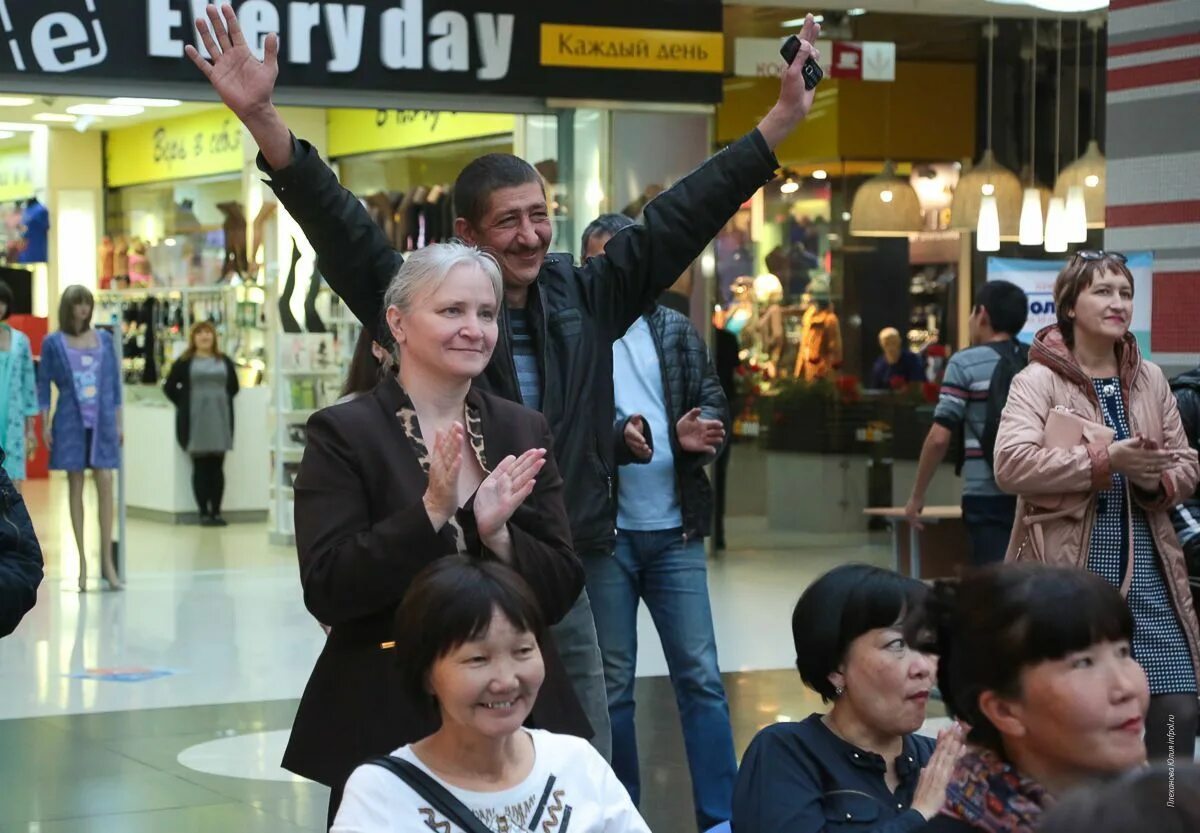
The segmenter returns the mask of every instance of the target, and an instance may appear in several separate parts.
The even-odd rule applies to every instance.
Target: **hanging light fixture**
[[[994,19],[990,19],[987,30],[988,44],[988,61],[986,147],[978,163],[960,178],[952,200],[950,228],[961,231],[978,231],[983,197],[991,195],[995,198],[1000,239],[1018,239],[1022,192],[1021,182],[1016,174],[996,161],[992,148],[992,130],[994,79],[994,42],[996,35]]]
[[[1082,185],[1072,185],[1067,188],[1065,200],[1066,212],[1066,235],[1068,243],[1083,243],[1087,241],[1087,215]],[[1077,19],[1075,51],[1075,71],[1076,89],[1074,99],[1074,135],[1073,152],[1078,152],[1079,138],[1079,98],[1081,93],[1080,76],[1081,32],[1082,24]]]
[[[1044,239],[1045,250],[1052,253],[1065,252],[1067,248],[1066,208],[1065,199],[1059,196],[1053,196],[1049,201]],[[1057,50],[1055,121],[1055,170],[1059,169],[1061,144],[1061,91],[1062,69],[1062,22],[1059,18],[1057,32]]]
[[[897,177],[892,160],[886,160],[880,174],[870,178],[859,187],[854,196],[851,207],[850,235],[863,237],[904,237],[922,230],[923,220],[919,199],[909,180]],[[890,150],[890,114],[891,94],[889,85],[885,115],[885,148]]]
[[[977,250],[983,252],[991,252],[998,251],[1000,247],[1000,229],[997,202],[994,194],[986,194],[980,199],[979,218],[977,228]]]
[[[856,192],[851,207],[850,231],[852,235],[864,237],[904,237],[923,229],[920,203],[916,193],[909,181],[896,175],[893,163],[889,160],[885,164],[882,172],[863,183]]]
[[[1024,194],[1019,227],[1019,243],[1024,246],[1038,246],[1043,244],[1043,205],[1042,194],[1036,183],[1036,111],[1038,22],[1035,17],[1032,26],[1032,49],[1030,67],[1031,86],[1030,127],[1030,160],[1028,181]]]
[[[1106,160],[1095,139],[1097,127],[1098,53],[1098,31],[1103,21],[1089,21],[1089,26],[1093,31],[1093,60],[1091,90],[1091,137],[1083,154],[1059,173],[1054,190],[1055,195],[1068,199],[1070,188],[1077,187],[1081,188],[1088,228],[1103,228],[1105,224],[1106,200]]]

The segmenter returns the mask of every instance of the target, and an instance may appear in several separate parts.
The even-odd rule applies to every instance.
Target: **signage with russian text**
[[[29,152],[23,149],[17,149],[0,152],[0,201],[10,201],[24,199],[34,195],[31,162]]]
[[[513,133],[516,117],[507,114],[467,113],[421,110],[353,109],[335,109],[328,113],[328,156],[334,157],[420,147],[428,145]]]
[[[314,103],[336,106],[338,90],[403,92],[715,102],[719,100],[722,63],[721,4],[715,0],[613,0],[600,4],[563,3],[558,0],[362,0],[353,3],[288,0],[234,0],[247,42],[261,55],[267,34],[280,33],[280,90],[313,90]],[[203,14],[206,0],[0,0],[0,74],[61,93],[69,77],[206,83],[183,54],[186,43],[203,50],[191,22]]]
[[[107,132],[106,146],[106,185],[114,187],[238,172],[244,167],[244,151],[242,145],[242,126],[229,110],[222,107],[191,115],[149,121]]]

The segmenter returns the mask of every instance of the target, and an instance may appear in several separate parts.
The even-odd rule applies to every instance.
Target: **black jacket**
[[[307,442],[295,483],[295,531],[305,605],[316,619],[333,627],[301,698],[283,763],[288,770],[330,786],[340,786],[361,761],[423,738],[437,728],[437,713],[407,693],[393,652],[384,646],[395,639],[394,614],[416,574],[437,558],[456,552],[456,541],[449,525],[434,531],[422,501],[428,479],[396,413],[409,401],[399,385],[389,378],[366,395],[319,411],[307,423]],[[549,453],[532,494],[510,519],[513,568],[527,580],[549,624],[561,620],[583,587],[583,567],[572,551],[561,477]],[[544,416],[472,388],[467,401],[478,409],[486,454],[493,462],[551,443]],[[541,643],[547,674],[531,714],[534,726],[589,738],[592,732],[550,638]],[[455,514],[472,555],[489,558],[474,525],[473,500]]]
[[[5,471],[0,466],[0,638],[11,634],[24,616],[35,605],[38,587],[43,579],[43,556],[24,502]],[[5,455],[0,450],[0,465]]]
[[[190,381],[191,359],[179,359],[174,363],[164,384],[164,393],[176,407],[176,436],[179,444],[186,453],[190,436]],[[226,368],[226,391],[228,395],[228,402],[231,433],[234,427],[233,398],[240,389],[235,366],[229,357],[222,355]]]
[[[527,311],[538,351],[542,387],[542,410],[555,437],[554,451],[566,483],[566,503],[576,550],[580,554],[611,554],[614,537],[612,422],[614,418],[611,346],[663,290],[671,285],[747,199],[774,177],[777,161],[757,129],[720,152],[651,201],[645,208],[644,223],[621,230],[607,244],[605,254],[576,267],[570,255],[548,254],[536,282],[530,287]],[[330,169],[307,143],[295,141],[292,165],[272,172],[260,154],[258,166],[272,177],[269,184],[314,247],[322,274],[359,320],[374,328],[380,340],[391,342],[382,321],[382,295],[403,259],[354,195],[340,185]],[[500,334],[491,362],[476,384],[506,399],[522,402],[511,346],[511,329],[503,312]]]
[[[689,318],[672,309],[659,305],[645,316],[656,348],[662,375],[662,386],[670,431],[668,438],[674,461],[685,535],[690,539],[704,537],[710,533],[713,513],[713,493],[704,467],[718,456],[682,451],[674,427],[681,417],[694,408],[700,408],[704,419],[719,419],[724,423],[727,435],[730,430],[730,417],[728,403],[704,342]],[[632,456],[623,438],[627,419],[619,419],[614,422],[615,459],[618,466],[646,463]],[[648,425],[644,424],[647,443],[653,448],[654,442]]]

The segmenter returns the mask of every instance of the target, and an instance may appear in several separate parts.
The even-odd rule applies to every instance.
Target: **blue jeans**
[[[612,557],[585,556],[586,579],[603,659],[613,743],[613,769],[636,803],[641,796],[635,721],[634,685],[637,650],[637,615],[639,599],[646,601],[662,643],[678,705],[693,788],[694,807],[701,832],[730,819],[732,795],[737,770],[728,704],[720,675],[707,582],[706,560],[702,540],[686,541],[680,529],[646,532],[618,531],[615,553]]]

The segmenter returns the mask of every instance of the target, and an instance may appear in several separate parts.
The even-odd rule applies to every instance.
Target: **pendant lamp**
[[[1067,247],[1066,204],[1064,197],[1053,196],[1049,204],[1044,235],[1045,251],[1054,253],[1065,252]],[[1055,170],[1059,169],[1061,144],[1061,91],[1062,69],[1062,23],[1061,18],[1058,22],[1057,37],[1057,64],[1055,88],[1056,92],[1055,115]]]
[[[1000,247],[1000,227],[998,213],[997,201],[994,194],[984,194],[980,200],[979,217],[977,227],[977,250],[983,252],[991,252],[998,251]]]
[[[987,118],[986,137],[986,148],[978,163],[960,178],[951,205],[950,228],[961,231],[979,230],[980,212],[984,196],[993,196],[996,204],[1000,239],[1018,239],[1022,192],[1021,182],[1016,174],[996,161],[992,148],[992,126],[994,82],[994,42],[996,34],[994,19],[990,19],[987,30],[988,44]],[[986,231],[990,234],[990,215]]]
[[[863,183],[855,193],[851,209],[850,232],[853,236],[870,237],[903,237],[921,231],[923,227],[920,203],[916,193],[909,181],[896,175],[893,162],[886,161],[882,172]]]
[[[1066,190],[1066,234],[1068,243],[1083,243],[1087,241],[1087,222],[1085,201],[1082,186],[1069,186]],[[1075,73],[1076,87],[1074,99],[1074,136],[1073,151],[1078,153],[1079,139],[1079,108],[1080,86],[1081,22],[1077,20],[1076,29],[1075,58]]]
[[[1019,227],[1019,243],[1023,246],[1041,246],[1044,241],[1044,222],[1042,194],[1036,183],[1036,101],[1037,79],[1037,41],[1038,23],[1035,17],[1032,26],[1032,49],[1030,66],[1031,90],[1030,103],[1030,154],[1029,175],[1023,198]]]
[[[1068,199],[1070,188],[1077,187],[1081,189],[1088,228],[1103,228],[1105,224],[1106,198],[1106,160],[1096,140],[1097,99],[1098,33],[1100,22],[1088,22],[1093,31],[1093,44],[1091,137],[1083,154],[1060,172],[1054,188],[1055,195]]]

